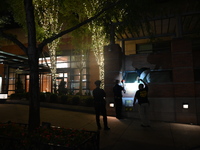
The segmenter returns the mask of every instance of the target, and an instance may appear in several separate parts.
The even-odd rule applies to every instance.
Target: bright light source
[[[69,68],[69,63],[57,63],[56,66],[56,68]]]
[[[125,87],[126,93],[132,93],[134,96],[134,94],[138,89],[138,87],[139,83],[125,83]]]
[[[113,108],[114,107],[114,103],[112,101],[109,105],[109,107]]]
[[[184,109],[188,109],[189,107],[190,106],[186,103],[184,103],[183,106]]]
[[[0,94],[0,99],[7,99],[7,96],[9,95],[5,94]]]

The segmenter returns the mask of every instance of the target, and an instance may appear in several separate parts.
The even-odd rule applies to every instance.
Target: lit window
[[[57,63],[56,67],[59,68],[69,68],[69,63]]]

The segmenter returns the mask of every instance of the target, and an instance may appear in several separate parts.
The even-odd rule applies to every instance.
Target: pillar
[[[122,51],[119,45],[117,44],[113,44],[104,47],[104,72],[104,82],[105,84],[104,89],[106,93],[106,99],[109,107],[109,103],[114,101],[112,88],[113,88],[116,79],[121,80],[122,78]],[[115,115],[115,112],[113,108],[109,108],[108,106],[108,115]]]

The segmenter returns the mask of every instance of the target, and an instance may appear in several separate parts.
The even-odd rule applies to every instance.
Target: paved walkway
[[[200,126],[196,125],[180,124],[176,123],[156,122],[152,122],[150,128],[144,128],[140,126],[139,120],[129,119],[118,120],[114,117],[108,117],[109,127],[112,129],[109,131],[100,130],[100,150],[119,150],[138,149],[143,150],[147,149],[160,150],[200,150]],[[96,130],[95,118],[94,114],[90,113],[79,112],[56,108],[56,109],[41,107],[41,122],[49,122],[53,125],[67,128],[86,129],[92,131]],[[28,121],[28,113],[29,108],[27,105],[15,104],[0,104],[0,122],[5,122],[10,121],[14,122],[27,123]]]

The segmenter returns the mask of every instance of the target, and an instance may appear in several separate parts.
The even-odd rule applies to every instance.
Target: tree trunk
[[[39,97],[40,99],[39,92],[39,74],[38,63],[38,59],[37,52],[35,53],[37,54],[29,55],[30,71],[29,91],[29,103],[29,130],[31,131],[36,128],[39,127],[40,123],[40,102]],[[36,51],[38,50],[35,48],[31,48],[28,50],[32,51]]]
[[[40,108],[39,103],[40,105],[39,94],[39,64],[38,66],[39,60],[39,49],[37,49],[36,44],[36,33],[35,24],[34,9],[33,5],[32,0],[24,0],[24,4],[26,13],[26,17],[28,36],[28,49],[27,53],[29,62],[30,72],[29,91],[29,102],[30,100],[29,107],[29,131],[31,131],[40,126]]]

